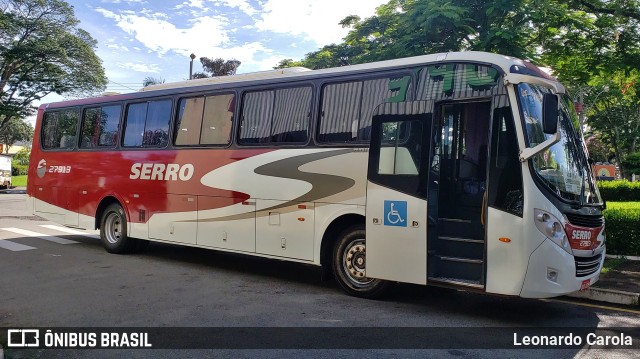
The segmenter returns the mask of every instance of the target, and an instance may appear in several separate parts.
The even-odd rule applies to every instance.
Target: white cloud
[[[229,7],[233,8],[237,8],[241,11],[250,16],[252,16],[257,13],[257,10],[250,5],[246,0],[221,0],[221,3]]]
[[[156,64],[149,64],[126,62],[128,63],[122,63],[118,62],[117,65],[122,68],[144,73],[160,73],[160,67]]]
[[[163,14],[142,16],[129,12],[122,12],[118,14],[99,7],[97,11],[107,18],[115,20],[118,27],[132,36],[146,47],[162,56],[170,51],[187,56],[193,52],[204,53],[206,49],[218,47],[229,42],[229,38],[225,29],[226,20],[220,17],[207,16],[193,19],[189,28],[179,28],[165,19]]]
[[[376,7],[389,1],[387,0],[298,0],[294,1],[286,0],[265,0],[262,15],[256,24],[257,28],[263,31],[270,31],[301,36],[313,41],[320,47],[332,43],[342,42],[342,38],[348,33],[349,29],[343,29],[338,23],[348,15],[358,15],[364,18],[374,15]]]
[[[123,45],[120,45],[113,43],[109,44],[107,44],[106,47],[114,50],[118,52],[128,52],[130,51],[127,47]]]
[[[204,5],[204,0],[190,0],[185,2],[181,4],[176,6],[175,8],[177,9],[181,9],[186,7],[189,8],[195,8],[203,10],[207,9]]]
[[[147,2],[144,0],[103,0],[101,1],[102,3],[117,4],[123,3],[132,4],[142,4]]]

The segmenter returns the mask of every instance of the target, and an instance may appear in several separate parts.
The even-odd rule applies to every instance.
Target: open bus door
[[[427,284],[427,244],[429,192],[430,192],[429,175],[431,164],[433,109],[433,101],[413,101],[415,102],[386,103],[378,106],[372,121],[371,145],[369,154],[366,209],[366,277],[420,284]]]

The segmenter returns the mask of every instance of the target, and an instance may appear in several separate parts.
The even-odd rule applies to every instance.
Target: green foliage
[[[622,162],[623,165],[627,172],[628,173],[630,173],[640,175],[640,152],[634,152],[636,153],[629,154]]]
[[[586,137],[586,141],[589,155],[589,159],[595,162],[610,162],[614,155],[613,149],[611,147],[595,136]]]
[[[146,87],[152,85],[161,84],[165,83],[165,79],[164,79],[160,77],[156,77],[148,76],[143,80],[143,87]]]
[[[300,61],[295,61],[291,59],[284,59],[279,62],[273,69],[281,69],[293,67],[297,67],[304,66],[302,62]]]
[[[210,77],[223,76],[234,75],[241,63],[241,62],[235,59],[227,60],[220,58],[212,59],[205,57],[201,57],[200,60],[201,63],[205,72],[197,72],[193,74],[193,79]]]
[[[619,202],[634,201],[640,201],[640,182],[631,182],[624,180],[617,180],[615,181],[598,181],[597,184],[603,198],[607,201]],[[609,203],[607,203],[608,207]]]
[[[594,75],[590,82],[589,90],[585,94],[584,98],[587,123],[602,143],[611,148],[617,163],[621,164],[622,175],[628,178],[635,168],[627,168],[627,164],[634,164],[625,161],[625,154],[637,152],[640,145],[640,73],[637,69],[627,70],[621,69],[614,72],[605,72]]]
[[[18,118],[11,118],[5,125],[4,127],[0,127],[0,143],[6,144],[7,152],[11,146],[17,142],[24,141],[30,141],[33,136],[33,128],[30,123],[28,123]]]
[[[12,164],[12,176],[18,176],[27,175],[28,173],[28,165],[13,165],[13,162]]]
[[[72,95],[85,95],[103,90],[107,82],[101,62],[95,53],[96,41],[85,31],[77,27],[79,21],[75,18],[72,6],[61,0],[5,0],[0,3],[0,128],[5,127],[12,118],[24,118],[34,113],[32,102],[52,93]]]
[[[27,176],[28,172],[30,153],[30,149],[24,148],[14,155],[11,162],[12,168],[12,176]]]
[[[12,159],[12,166],[19,165],[28,165],[29,163],[30,155],[31,151],[27,148],[23,148],[14,155]]]
[[[640,255],[640,203],[635,203],[626,203],[608,204],[608,209],[604,211],[605,221],[607,252],[608,254],[631,255],[635,256]]]

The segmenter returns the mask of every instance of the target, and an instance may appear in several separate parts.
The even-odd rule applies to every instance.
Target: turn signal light
[[[510,238],[502,237],[498,239],[500,240],[499,241],[506,243],[510,243],[511,241],[511,239]]]

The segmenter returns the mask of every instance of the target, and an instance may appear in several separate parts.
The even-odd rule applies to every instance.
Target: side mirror
[[[558,103],[558,96],[554,94],[550,93],[545,93],[543,97],[543,132],[546,134],[555,134],[557,131],[558,120],[559,116]]]

